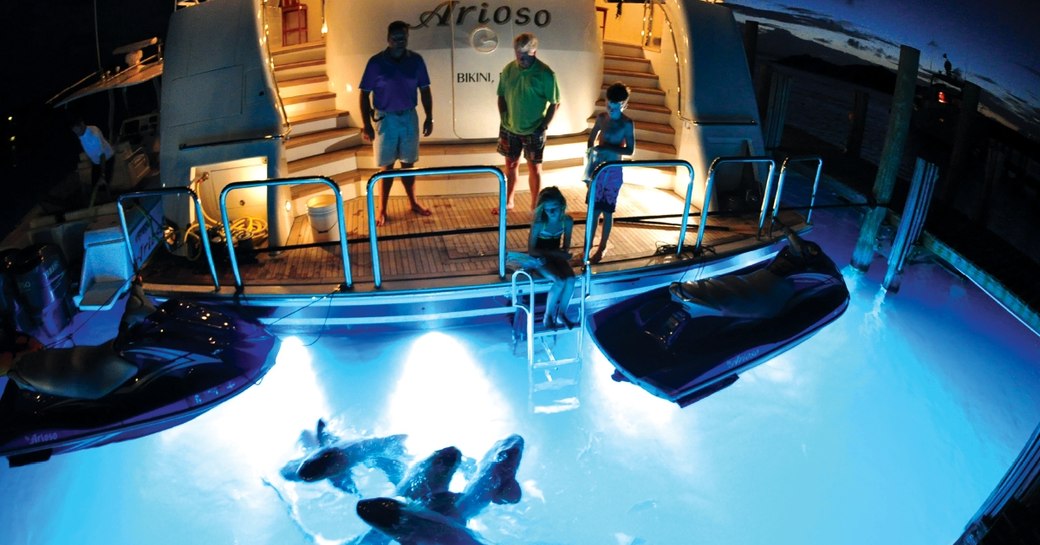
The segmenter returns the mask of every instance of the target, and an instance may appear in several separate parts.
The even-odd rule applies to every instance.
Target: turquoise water
[[[141,439],[60,456],[40,465],[0,470],[0,544],[244,544],[347,543],[369,528],[354,512],[359,497],[320,483],[287,482],[278,472],[288,460],[301,456],[300,435],[323,417],[341,438],[407,434],[405,445],[414,463],[441,447],[454,446],[476,461],[497,441],[515,433],[526,441],[518,475],[523,496],[516,505],[490,505],[468,523],[487,544],[801,544],[952,543],[1009,467],[1040,420],[1040,340],[968,281],[931,262],[910,265],[899,293],[886,296],[879,286],[884,264],[879,260],[866,275],[844,270],[853,298],[843,317],[794,349],[742,375],[737,384],[683,410],[632,385],[612,382],[610,365],[589,341],[573,392],[581,406],[551,415],[530,412],[526,358],[513,355],[507,324],[432,332],[328,333],[285,339],[277,364],[260,384],[185,425]],[[848,263],[858,223],[856,211],[818,211],[816,232],[809,234],[841,265]],[[352,474],[362,497],[393,494],[393,486],[380,470],[357,467]],[[450,489],[463,490],[467,476],[460,470]]]

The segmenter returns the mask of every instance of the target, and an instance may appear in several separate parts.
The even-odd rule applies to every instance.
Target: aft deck
[[[376,231],[382,284],[378,291],[484,285],[504,282],[498,275],[498,216],[491,211],[499,205],[496,193],[422,197],[420,201],[434,213],[428,217],[413,213],[405,197],[390,197],[388,222]],[[698,228],[699,210],[692,208],[682,253],[677,251],[684,200],[672,191],[626,183],[620,196],[607,251],[601,263],[591,265],[593,275],[636,270],[656,265],[684,263],[693,264],[772,245],[784,235],[780,230],[758,232],[759,209],[740,214],[710,214],[700,253],[693,250]],[[243,292],[268,293],[274,287],[293,292],[323,293],[345,281],[338,241],[317,241],[307,213],[295,218],[285,247],[278,251],[237,252]],[[376,290],[366,198],[352,198],[343,203],[353,292]],[[142,272],[149,283],[213,289],[213,280],[203,259],[191,262],[160,251]],[[506,250],[525,252],[532,218],[529,192],[517,190],[515,208],[506,215]],[[561,188],[569,204],[567,212],[575,221],[571,245],[575,268],[579,272],[586,231],[585,187],[579,183]],[[217,266],[221,286],[234,286],[235,280],[226,259],[226,250],[217,246]],[[802,214],[781,210],[779,220],[799,232],[806,227]],[[591,247],[597,247],[600,228]]]

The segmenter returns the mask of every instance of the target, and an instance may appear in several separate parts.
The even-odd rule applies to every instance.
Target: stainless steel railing
[[[237,291],[241,292],[244,288],[238,265],[226,205],[227,195],[234,190],[261,187],[296,185],[311,183],[324,184],[330,188],[334,196],[337,212],[337,223],[344,275],[344,288],[350,289],[353,284],[348,253],[342,195],[336,183],[327,177],[311,177],[307,178],[292,178],[269,180],[235,182],[229,184],[221,191],[219,199],[220,212],[230,261]]]
[[[506,183],[504,174],[497,167],[489,166],[461,166],[418,169],[390,170],[378,172],[369,179],[367,186],[367,205],[374,284],[376,288],[381,287],[382,280],[378,246],[375,205],[373,188],[376,182],[385,178],[400,177],[418,177],[440,175],[465,174],[478,174],[483,173],[495,175],[499,181],[499,224],[498,228],[499,236],[499,277],[504,280],[506,272]]]
[[[582,263],[587,267],[594,226],[595,216],[592,212],[594,203],[596,186],[601,172],[614,168],[651,167],[682,167],[686,169],[689,175],[686,192],[684,209],[677,247],[676,256],[681,254],[687,228],[689,211],[692,199],[692,195],[695,172],[691,164],[684,160],[639,160],[637,161],[609,161],[598,165],[592,174],[588,195],[589,199],[586,217],[585,242]],[[703,231],[703,217],[702,215],[701,230],[697,243],[697,248],[699,248]]]
[[[205,218],[200,200],[196,193],[187,187],[172,187],[145,191],[138,191],[124,194],[119,196],[116,201],[118,215],[123,235],[124,242],[130,261],[135,273],[139,272],[136,262],[128,228],[123,204],[124,200],[137,199],[153,196],[163,197],[186,193],[194,204],[196,217],[200,223],[200,237],[202,246],[214,284],[214,290],[218,291],[220,287],[213,257],[208,238],[205,231]]]

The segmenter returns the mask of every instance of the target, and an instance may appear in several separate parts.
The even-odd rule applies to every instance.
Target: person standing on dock
[[[546,141],[546,130],[556,111],[561,98],[555,73],[544,63],[535,57],[538,46],[538,39],[532,33],[521,33],[514,40],[515,60],[507,64],[502,70],[497,88],[498,104],[501,122],[497,150],[505,159],[507,189],[506,210],[514,208],[514,193],[521,151],[527,162],[532,211],[536,206],[535,200],[540,190],[543,152]],[[492,212],[498,214],[497,208]]]
[[[402,168],[412,168],[419,158],[419,130],[417,110],[417,90],[425,113],[422,136],[429,136],[433,130],[431,82],[424,59],[417,53],[408,49],[409,24],[402,21],[395,21],[389,24],[387,34],[387,48],[369,59],[360,82],[360,107],[363,123],[363,139],[374,142],[376,162],[385,171],[393,168],[395,162],[399,160]],[[428,216],[433,213],[416,200],[414,188],[414,176],[402,176],[402,181],[413,212],[422,216]],[[376,222],[381,227],[388,219],[387,204],[393,181],[392,177],[382,179],[380,206]]]

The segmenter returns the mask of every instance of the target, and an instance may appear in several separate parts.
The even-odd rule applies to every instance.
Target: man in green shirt
[[[547,65],[535,57],[538,44],[537,38],[532,33],[522,33],[514,39],[515,60],[507,64],[501,72],[497,92],[501,123],[497,151],[504,156],[507,185],[507,209],[514,208],[514,193],[521,151],[527,162],[532,211],[541,185],[541,165],[547,127],[554,116],[559,103],[559,90],[555,74]]]

